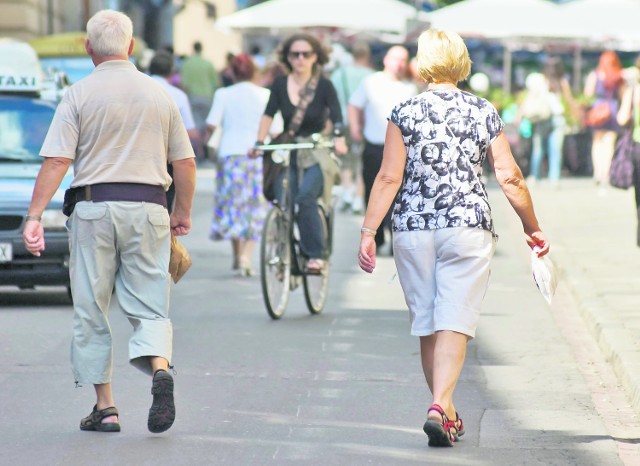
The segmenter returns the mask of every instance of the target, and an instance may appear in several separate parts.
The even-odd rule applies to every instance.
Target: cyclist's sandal
[[[452,447],[457,433],[455,422],[450,420],[446,415],[443,409],[438,404],[434,404],[429,407],[427,415],[430,411],[436,411],[441,415],[442,423],[429,419],[428,418],[423,427],[424,432],[428,435],[429,439],[428,445],[434,447]]]
[[[456,411],[456,419],[454,422],[456,430],[456,435],[455,433],[456,441],[457,441],[460,436],[464,435],[465,431],[464,426],[464,424],[458,413]]]
[[[151,433],[160,433],[169,429],[173,424],[175,417],[175,409],[173,393],[174,387],[173,377],[166,371],[161,369],[155,372],[153,379],[152,388],[153,401],[149,411],[148,422],[148,428]]]
[[[84,431],[114,432],[120,432],[120,426],[119,422],[111,422],[103,423],[102,420],[111,416],[119,416],[117,408],[113,407],[109,407],[101,410],[97,410],[97,405],[95,405],[90,415],[82,419],[80,423],[80,429]]]

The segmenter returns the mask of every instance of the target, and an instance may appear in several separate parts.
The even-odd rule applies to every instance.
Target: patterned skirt
[[[243,155],[224,157],[222,167],[217,171],[213,218],[209,235],[212,240],[234,239],[259,240],[267,210],[268,204],[262,193],[262,158],[251,159]]]

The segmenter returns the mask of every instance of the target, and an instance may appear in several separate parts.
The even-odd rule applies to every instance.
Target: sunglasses
[[[303,58],[307,59],[313,56],[316,53],[313,51],[290,51],[288,54],[288,58],[293,59],[300,58],[304,57]]]

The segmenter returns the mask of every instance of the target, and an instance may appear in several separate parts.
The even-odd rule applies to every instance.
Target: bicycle
[[[260,250],[260,265],[262,294],[269,316],[275,320],[281,318],[287,306],[290,292],[296,289],[303,282],[305,301],[309,312],[313,315],[321,313],[326,301],[329,281],[329,259],[332,248],[333,224],[333,205],[325,206],[320,200],[318,204],[325,246],[324,254],[325,266],[319,273],[311,273],[305,269],[306,259],[300,250],[300,237],[296,219],[296,214],[289,183],[289,160],[291,151],[301,149],[330,149],[327,156],[336,157],[333,153],[333,142],[319,135],[312,135],[311,141],[271,145],[255,145],[255,149],[261,151],[269,151],[273,161],[280,164],[285,168],[282,181],[283,193],[280,199],[272,201],[273,207],[269,210],[264,224]]]

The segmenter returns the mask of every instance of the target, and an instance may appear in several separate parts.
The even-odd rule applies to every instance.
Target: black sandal
[[[169,429],[175,421],[175,408],[173,390],[174,392],[174,382],[172,376],[167,371],[160,369],[155,372],[153,379],[151,392],[153,396],[153,400],[152,405],[149,411],[148,422],[148,428],[151,433],[160,433]]]
[[[117,408],[113,407],[109,407],[101,410],[97,410],[97,405],[95,405],[90,415],[82,419],[80,423],[80,429],[84,431],[114,432],[120,432],[120,426],[119,422],[113,422],[103,423],[102,420],[111,416],[119,416]]]

